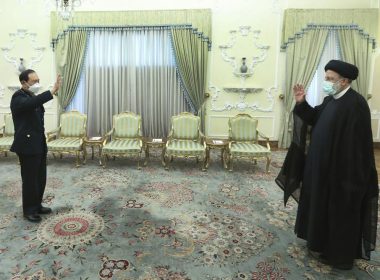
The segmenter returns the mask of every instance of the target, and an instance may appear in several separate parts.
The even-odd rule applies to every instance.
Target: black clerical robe
[[[350,264],[357,258],[370,259],[370,251],[374,250],[376,241],[378,196],[379,189],[374,157],[370,113],[368,105],[365,99],[353,89],[349,89],[344,95],[337,99],[326,97],[321,105],[313,108],[304,102],[295,106],[294,113],[306,123],[312,126],[312,132],[310,144],[304,167],[303,177],[295,228],[297,236],[306,240],[309,249],[323,253],[331,265]]]

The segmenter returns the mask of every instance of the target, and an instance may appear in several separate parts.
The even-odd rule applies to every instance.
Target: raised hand
[[[306,93],[305,92],[304,86],[301,84],[296,84],[295,86],[294,84],[293,90],[295,101],[298,103],[304,102],[305,100]]]
[[[57,95],[57,93],[62,83],[62,80],[61,75],[58,75],[55,83],[51,91],[53,95]]]

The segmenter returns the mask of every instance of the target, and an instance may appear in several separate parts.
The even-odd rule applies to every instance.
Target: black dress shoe
[[[38,214],[48,214],[52,213],[52,209],[48,207],[43,207],[43,206],[39,209]]]
[[[37,214],[24,214],[24,218],[31,222],[37,223],[41,221],[42,220],[40,216]]]

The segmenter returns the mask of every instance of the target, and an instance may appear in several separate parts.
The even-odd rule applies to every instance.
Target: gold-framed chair
[[[239,114],[229,119],[229,139],[230,143],[227,152],[227,159],[229,168],[229,172],[233,170],[233,160],[239,158],[245,158],[252,159],[256,165],[258,158],[266,158],[267,161],[266,166],[266,172],[269,173],[269,167],[271,160],[271,151],[269,143],[269,138],[257,130],[258,120],[254,118],[248,114]],[[266,141],[266,147],[258,143],[259,137]]]
[[[171,128],[165,148],[163,152],[164,154],[164,165],[166,170],[170,169],[169,168],[169,158],[171,162],[174,157],[187,158],[195,157],[198,163],[201,157],[202,168],[202,172],[206,170],[206,144],[204,140],[204,136],[200,129],[201,120],[199,116],[196,116],[188,112],[183,112],[178,115],[172,116],[171,121]]]
[[[7,157],[7,153],[9,152],[13,142],[14,138],[14,126],[13,122],[12,115],[11,113],[7,113],[5,114],[4,115],[4,123],[2,127],[0,129],[2,132],[0,135],[0,152],[4,152],[5,157]]]
[[[109,156],[115,157],[120,156],[138,156],[138,169],[140,169],[140,164],[141,154],[143,149],[143,145],[141,127],[141,116],[132,112],[124,112],[119,114],[114,115],[113,118],[112,128],[104,137],[103,147],[101,153],[102,165],[106,168],[106,160],[108,160]]]
[[[77,111],[68,111],[70,112],[65,112],[60,115],[60,123],[59,127],[54,130],[47,133],[47,143],[48,151],[52,153],[54,158],[56,153],[60,154],[60,158],[62,158],[62,154],[72,154],[76,155],[76,167],[80,167],[80,155],[81,153],[84,159],[86,156],[86,152],[83,148],[83,141],[86,136],[86,128],[87,116]]]

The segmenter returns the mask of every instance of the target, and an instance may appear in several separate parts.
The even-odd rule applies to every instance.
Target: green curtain
[[[284,101],[284,115],[280,126],[279,143],[279,147],[285,148],[289,147],[291,140],[293,120],[292,119],[292,110],[294,106],[294,102],[292,90],[293,85],[300,82],[307,88],[318,64],[329,29],[334,29],[338,30],[341,43],[343,59],[358,65],[360,72],[358,80],[353,85],[360,93],[366,96],[368,93],[368,68],[370,65],[370,48],[375,49],[376,41],[376,37],[378,33],[378,9],[286,9],[284,15],[281,47],[286,53],[286,75]]]
[[[51,13],[51,39],[54,45],[56,41],[61,39],[70,27],[82,27],[86,26],[95,27],[114,27],[137,26],[159,26],[182,25],[186,25],[190,26],[202,35],[202,38],[210,40],[212,36],[211,11],[210,9],[185,9],[181,10],[159,10],[125,11],[108,11],[110,12],[100,11],[76,12],[73,18],[68,21],[60,18],[55,11]]]
[[[340,49],[341,47],[342,59],[345,61],[353,64],[357,66],[359,70],[359,75],[357,79],[352,82],[352,88],[357,91],[367,99],[368,95],[370,72],[372,53],[372,43],[368,36],[364,36],[357,31],[359,30],[346,29],[338,30],[339,41]]]
[[[181,82],[184,87],[189,99],[197,113],[201,117],[202,123],[202,129],[204,132],[204,124],[205,112],[204,108],[207,71],[207,67],[209,46],[207,41],[202,39],[199,34],[188,29],[180,29],[172,28],[171,33],[174,51],[177,67]]]
[[[60,91],[58,95],[58,99],[61,111],[65,110],[70,103],[75,94],[78,85],[85,56],[86,47],[87,41],[87,32],[78,30],[76,31],[72,31],[66,36],[61,40],[57,43],[55,51],[56,69],[58,74],[61,74],[62,78],[62,85]]]
[[[284,116],[282,120],[281,128],[279,136],[279,147],[286,148],[290,146],[292,135],[293,118],[292,113],[295,103],[293,95],[293,86],[298,83],[304,85],[306,89],[311,81],[319,63],[328,34],[328,29],[316,29],[314,30],[309,30],[301,35],[296,36],[293,43],[288,45],[286,51],[286,74],[284,100]]]
[[[376,38],[379,26],[378,23],[378,15],[379,17],[378,9],[375,8],[371,9],[286,9],[284,15],[282,37],[281,47],[285,49],[287,44],[293,39],[295,35],[306,29],[309,24],[328,25],[342,25],[355,24],[365,31],[372,38]]]

